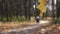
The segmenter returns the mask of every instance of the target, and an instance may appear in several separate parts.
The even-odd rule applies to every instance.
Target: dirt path
[[[30,26],[18,28],[17,29],[13,29],[6,31],[1,32],[0,34],[31,34],[33,32],[40,30],[42,28],[46,28],[46,26],[47,26],[51,23],[49,21],[43,20],[41,21],[39,21],[41,22]],[[43,24],[43,22],[44,22],[44,23]]]

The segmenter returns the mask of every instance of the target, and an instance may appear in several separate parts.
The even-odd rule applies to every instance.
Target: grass
[[[13,18],[12,16],[12,21],[26,21],[27,19],[26,20],[24,16],[17,16],[19,17],[14,16]]]
[[[55,24],[60,24],[60,18],[56,18],[55,20]]]
[[[14,16],[12,17],[7,17],[9,18],[5,17],[1,18],[0,16],[0,21],[6,22],[8,18],[8,21],[26,21],[27,19],[26,20],[24,16],[17,16],[19,17]]]

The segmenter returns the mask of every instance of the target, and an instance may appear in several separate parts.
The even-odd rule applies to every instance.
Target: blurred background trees
[[[26,19],[30,20],[30,14],[31,14],[30,10],[32,5],[30,4],[32,4],[31,1],[32,0],[0,0],[0,21],[12,21],[16,19],[19,20],[22,19],[20,18],[21,16],[23,21],[23,19]]]
[[[30,18],[35,15],[34,12],[35,12],[33,6],[35,4],[37,9],[41,10],[40,15],[41,16],[43,17],[43,14],[46,14],[46,16],[49,16],[51,15],[54,16],[52,15],[54,13],[55,16],[53,17],[55,17],[59,18],[60,14],[60,4],[59,0],[56,1],[57,5],[56,3],[56,5],[52,2],[56,2],[55,1],[49,0],[43,0],[45,1],[41,0],[0,0],[0,21],[17,21],[28,20],[32,19]],[[50,9],[47,9],[49,8],[50,4],[53,8],[50,7],[52,10],[51,12]],[[48,5],[48,8],[47,7],[46,5]],[[49,2],[52,1],[51,3]],[[56,9],[56,10],[55,11],[55,9]],[[56,14],[55,15],[55,13],[56,13]],[[51,13],[52,13],[52,14],[51,14]]]

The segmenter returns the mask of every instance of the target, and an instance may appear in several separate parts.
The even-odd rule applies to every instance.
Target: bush
[[[12,21],[17,21],[17,17],[15,16],[13,16],[12,19]]]
[[[18,16],[18,19],[16,16],[12,18],[12,21],[25,21],[26,20],[24,16]]]
[[[55,23],[60,24],[60,18],[55,21],[57,22]]]
[[[7,19],[6,17],[3,17],[3,20],[4,22],[8,20]]]
[[[18,18],[15,16],[14,16],[10,18],[8,16],[8,21],[26,21],[27,19],[26,20],[24,16],[18,16]],[[3,17],[3,18],[2,20],[0,16],[0,21],[2,21],[3,19],[4,22],[7,21],[7,17]]]
[[[26,20],[24,16],[20,16],[22,17],[18,17],[18,21],[25,21]]]

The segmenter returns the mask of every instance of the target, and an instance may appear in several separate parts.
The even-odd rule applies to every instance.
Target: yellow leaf
[[[40,3],[36,8],[40,10],[41,11],[40,14],[41,18],[43,15],[43,13],[46,13],[46,8],[47,10],[46,5],[46,0],[39,0]]]

